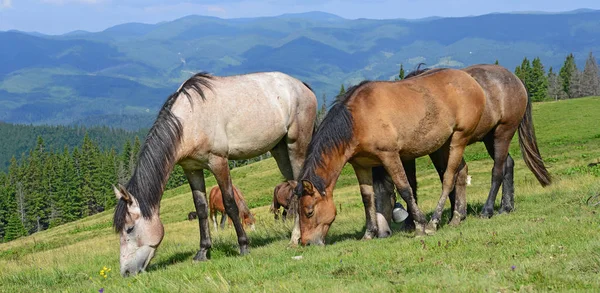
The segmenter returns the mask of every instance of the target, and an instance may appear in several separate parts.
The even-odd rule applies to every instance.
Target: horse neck
[[[159,210],[162,197],[164,191],[170,174],[178,158],[172,161],[155,159],[165,156],[157,156],[146,149],[140,153],[131,179],[126,187],[137,199],[143,214],[145,214],[144,210],[147,212],[154,209]]]
[[[343,168],[352,156],[354,147],[348,147],[344,149],[338,147],[331,151],[326,155],[322,157],[322,163],[317,165],[314,171],[315,175],[316,175],[322,179],[324,184],[325,190],[332,191],[341,173]],[[328,194],[332,194],[329,191]]]

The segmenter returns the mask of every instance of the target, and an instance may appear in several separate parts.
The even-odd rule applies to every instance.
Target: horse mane
[[[353,121],[352,116],[346,105],[350,97],[362,86],[371,81],[365,80],[359,84],[351,87],[345,93],[338,95],[321,123],[320,123],[309,144],[306,158],[299,178],[311,181],[318,191],[323,191],[325,188],[323,179],[316,175],[316,169],[323,166],[323,155],[331,153],[334,149],[347,147],[353,136]],[[301,194],[303,186],[299,181],[296,190],[296,194]]]
[[[419,63],[416,68],[405,76],[405,79],[408,79],[413,77],[418,76],[430,70],[432,69],[430,68],[425,68],[421,69],[421,66],[426,64],[424,63]]]
[[[205,100],[204,88],[212,89],[210,81],[213,77],[205,72],[201,72],[186,80],[178,90],[169,96],[163,105],[140,150],[135,169],[131,178],[125,187],[136,199],[143,217],[149,220],[153,211],[158,205],[169,175],[175,163],[175,152],[181,142],[182,134],[182,125],[178,118],[172,113],[171,108],[182,93],[191,101],[191,92],[193,91]],[[113,222],[113,226],[116,232],[123,231],[127,210],[127,202],[121,198],[116,204]]]

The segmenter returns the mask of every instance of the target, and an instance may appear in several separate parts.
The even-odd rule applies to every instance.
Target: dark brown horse
[[[212,219],[215,230],[217,230],[217,219],[216,215],[218,211],[222,216],[220,224],[221,229],[225,229],[225,223],[227,216],[223,202],[222,193],[219,186],[215,186],[210,190],[209,201],[210,218]],[[239,211],[239,217],[244,225],[250,227],[253,231],[254,229],[255,220],[253,215],[249,209],[241,191],[237,186],[233,185],[234,195],[235,201]],[[229,221],[231,222],[231,218]]]
[[[518,129],[520,147],[525,163],[543,187],[551,184],[551,179],[546,169],[538,148],[531,113],[531,102],[525,87],[519,78],[503,67],[496,65],[482,65],[472,66],[462,69],[476,80],[486,93],[486,106],[480,121],[469,143],[470,144],[480,141],[484,142],[487,150],[494,163],[492,170],[491,187],[481,215],[488,218],[493,215],[495,198],[502,184],[502,196],[500,213],[511,212],[514,208],[514,186],[513,182],[514,166],[514,161],[508,152],[511,140]],[[466,167],[458,176],[456,184],[456,190],[450,194],[453,215],[451,224],[458,224],[460,220],[466,218],[466,188],[467,171]],[[430,156],[441,179],[445,169],[445,162],[443,158]],[[416,175],[413,162],[406,163],[414,169],[406,170],[416,198]],[[442,69],[418,69],[408,74],[407,79],[424,74],[430,74]],[[393,186],[387,185],[376,179],[375,185],[381,184],[388,187],[375,188],[381,190],[387,188],[388,192],[382,191],[384,198],[388,197]],[[387,204],[389,200],[383,199],[381,204]],[[405,222],[410,225],[410,218]]]
[[[289,180],[279,184],[275,187],[273,197],[273,201],[270,210],[274,215],[275,220],[279,220],[279,211],[282,206],[283,210],[282,215],[282,220],[285,221],[288,213],[289,213],[295,216],[297,211],[297,206],[296,201],[292,201],[294,192],[293,192],[297,185],[297,181],[293,180]]]
[[[438,206],[432,218],[432,222],[438,221],[450,191],[454,188],[455,177],[461,166],[464,149],[470,141],[485,108],[485,94],[477,82],[468,74],[463,71],[447,69],[406,80],[394,82],[364,82],[352,88],[335,102],[317,130],[309,146],[306,160],[300,173],[301,183],[295,192],[301,195],[299,212],[302,244],[324,244],[324,239],[336,215],[336,209],[333,200],[333,189],[344,165],[348,162],[353,166],[359,183],[366,216],[366,232],[363,239],[370,239],[378,235],[373,186],[372,167],[383,166],[406,202],[418,228],[416,233],[424,234],[427,220],[416,204],[402,161],[438,152],[447,158],[447,167],[443,177],[443,187]]]

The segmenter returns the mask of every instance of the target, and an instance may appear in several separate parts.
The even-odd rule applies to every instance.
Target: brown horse
[[[402,161],[438,152],[447,158],[447,167],[443,177],[443,189],[432,222],[438,221],[450,191],[454,188],[455,177],[461,165],[464,148],[471,139],[485,108],[485,94],[477,82],[468,74],[463,71],[447,69],[406,80],[394,82],[364,82],[352,88],[336,101],[313,136],[300,177],[301,183],[295,192],[301,195],[299,212],[302,244],[324,244],[324,239],[336,215],[336,209],[333,200],[333,189],[344,165],[348,162],[353,166],[359,183],[366,216],[366,231],[363,239],[370,239],[378,235],[373,186],[372,167],[383,166],[406,202],[418,228],[416,233],[424,234],[427,221],[414,200]]]
[[[181,165],[190,185],[199,223],[200,248],[193,260],[199,261],[208,260],[212,242],[210,236],[204,170],[212,172],[222,192],[226,214],[231,218],[236,232],[241,255],[249,253],[248,238],[242,225],[234,198],[228,160],[248,159],[269,152],[273,155],[282,174],[288,181],[298,177],[313,132],[317,105],[316,98],[309,86],[297,79],[279,72],[262,72],[235,76],[220,77],[199,73],[184,82],[166,101],[162,107],[140,150],[133,175],[127,184],[114,189],[118,201],[115,209],[113,224],[116,232],[120,234],[121,272],[123,276],[139,273],[147,267],[164,235],[164,230],[160,218],[160,201],[170,173],[176,163]],[[293,229],[291,243],[298,242],[300,232],[299,224]]]
[[[221,229],[224,229],[227,216],[223,202],[222,194],[219,186],[215,186],[210,190],[209,201],[209,209],[210,217],[213,222],[215,230],[217,230],[217,219],[216,215],[218,211],[222,216],[220,224]],[[239,217],[244,225],[254,230],[255,219],[248,207],[241,191],[237,186],[233,185],[235,201],[239,211]]]
[[[279,220],[279,211],[281,207],[283,207],[282,220],[285,221],[288,213],[289,213],[295,216],[297,211],[297,204],[294,204],[293,197],[294,192],[293,192],[297,185],[297,181],[293,180],[288,180],[277,185],[274,190],[273,201],[270,210],[274,215],[275,220]]]
[[[514,161],[508,152],[511,140],[518,129],[520,147],[525,163],[536,177],[542,186],[550,185],[551,180],[538,149],[531,113],[531,102],[525,87],[519,78],[503,67],[496,65],[488,65],[480,64],[461,69],[471,75],[484,89],[486,97],[486,106],[479,123],[469,143],[470,144],[480,141],[484,142],[489,155],[494,161],[492,172],[491,187],[485,204],[481,213],[483,217],[489,218],[493,215],[495,198],[502,184],[502,196],[500,213],[510,213],[514,208],[514,185],[513,181],[514,167]],[[467,177],[465,168],[458,178],[456,184],[456,190],[450,194],[453,215],[451,224],[456,224],[466,217],[466,191]],[[432,156],[431,158],[441,179],[445,169],[445,163],[443,158]],[[429,74],[442,69],[418,69],[408,74],[406,78],[410,78],[424,74]],[[416,174],[414,170],[409,170],[409,181],[413,183],[413,193],[416,199]],[[381,191],[382,197],[387,198],[391,192]],[[384,199],[381,204],[387,204],[390,200]],[[407,164],[414,167],[414,161]],[[405,222],[410,225],[410,218]],[[376,186],[382,181],[375,182]],[[390,190],[390,183],[386,187]]]

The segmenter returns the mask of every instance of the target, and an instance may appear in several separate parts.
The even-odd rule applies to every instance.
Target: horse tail
[[[537,179],[542,186],[544,187],[551,184],[551,177],[545,166],[539,151],[536,138],[532,117],[532,106],[529,91],[527,91],[527,104],[525,114],[520,123],[518,130],[519,142],[523,158],[527,166]],[[525,87],[525,83],[521,80],[521,81]]]

